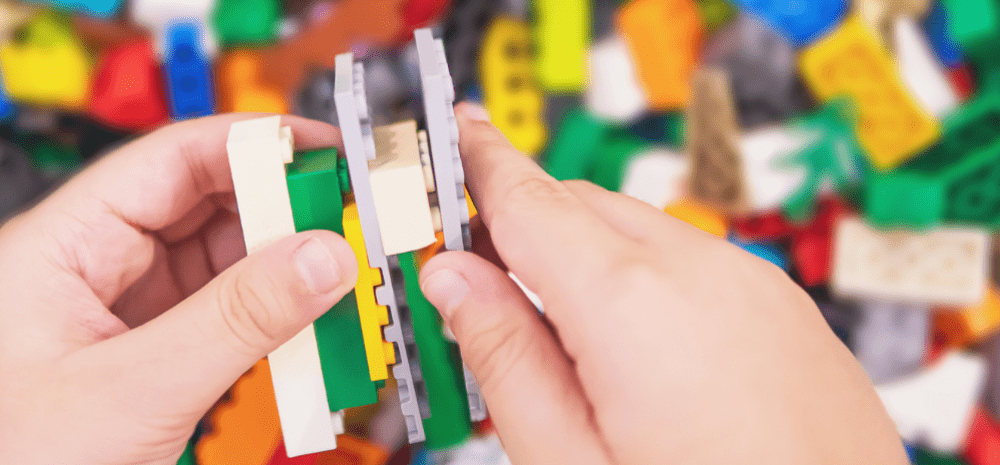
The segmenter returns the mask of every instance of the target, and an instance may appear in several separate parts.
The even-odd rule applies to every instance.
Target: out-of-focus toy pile
[[[443,38],[457,99],[481,101],[512,143],[560,179],[584,179],[645,201],[780,266],[812,295],[829,323],[865,367],[917,464],[1000,464],[1000,293],[994,259],[1000,216],[1000,64],[1000,1],[988,0],[489,0],[41,0],[0,4],[0,218],[24,206],[96,155],[170,121],[232,111],[290,112],[330,121],[333,110],[335,56],[350,50],[361,63],[372,122],[379,125],[423,117],[418,53],[412,39],[415,28],[430,26]],[[408,446],[392,388],[380,390],[378,406],[348,409],[336,451],[286,458],[267,360],[246,374],[204,421],[182,464],[501,463],[506,459],[486,422],[429,426],[425,446]]]

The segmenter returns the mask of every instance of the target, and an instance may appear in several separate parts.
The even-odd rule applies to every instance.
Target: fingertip
[[[456,105],[456,114],[461,117],[471,121],[491,123],[491,119],[487,110],[482,106],[477,103],[469,101],[464,101]]]

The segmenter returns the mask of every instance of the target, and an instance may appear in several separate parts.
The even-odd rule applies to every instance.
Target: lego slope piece
[[[293,143],[290,128],[280,126],[280,116],[273,116],[234,123],[230,130],[227,146],[239,213],[247,251],[251,253],[273,242],[296,232],[285,173],[284,164],[293,159]],[[268,356],[283,435],[289,455],[300,455],[336,448],[336,419],[329,407],[314,328],[311,324]]]
[[[382,277],[379,269],[369,266],[357,205],[352,202],[344,207],[343,225],[345,238],[351,245],[359,265],[359,275],[355,290],[363,341],[368,362],[371,381],[384,380],[388,378],[387,365],[396,364],[393,345],[382,340],[381,327],[389,324],[389,316],[387,307],[376,303],[374,289],[382,284]]]
[[[163,79],[151,44],[147,39],[131,43],[106,51],[97,67],[94,80],[93,92],[88,111],[96,119],[114,128],[133,131],[144,131],[169,121],[170,115],[168,111]]]
[[[426,406],[426,392],[418,362],[419,358],[406,303],[396,297],[405,293],[401,282],[393,277],[393,269],[398,270],[398,261],[385,255],[368,172],[368,162],[375,158],[375,147],[364,89],[363,64],[353,62],[353,53],[338,55],[336,63],[335,97],[337,117],[342,134],[350,179],[356,202],[370,267],[379,269],[383,284],[374,289],[376,304],[388,307],[390,322],[382,328],[385,341],[396,345],[396,354],[392,371],[399,392],[400,408],[406,423],[410,443],[422,441],[425,437],[421,417],[430,415]]]
[[[618,34],[613,34],[592,46],[590,50],[590,76],[585,95],[585,102],[588,110],[595,115],[609,121],[620,122],[628,122],[637,119],[648,108],[649,103],[639,81],[632,58],[625,40]]]
[[[683,196],[689,167],[689,160],[681,154],[667,149],[652,149],[635,155],[626,169],[622,182],[620,192],[631,197],[641,200],[659,209],[663,209],[668,205],[678,200]]]
[[[633,55],[640,80],[654,110],[670,110],[686,107],[690,97],[690,87],[688,83],[698,63],[704,28],[697,8],[692,0],[632,0],[619,10],[616,22]]]
[[[934,365],[910,378],[892,383],[876,386],[877,392],[904,441],[923,444],[936,452],[945,453],[954,453],[959,451],[963,444],[974,414],[977,401],[981,392],[986,372],[986,364],[982,358],[975,355],[955,352],[946,355]]]
[[[537,0],[532,2],[534,10],[533,36],[537,54],[536,69],[539,82],[544,89],[553,92],[577,92],[583,90],[587,77],[587,53],[590,36],[591,12],[589,0]]]
[[[217,2],[211,16],[212,23],[221,45],[255,45],[269,43],[277,39],[278,24],[281,14],[281,4],[279,0],[216,0]]]
[[[930,336],[930,309],[927,305],[877,301],[862,301],[860,307],[860,317],[852,331],[850,348],[875,385],[897,380],[913,373],[922,366],[928,346],[928,340]]]
[[[846,0],[734,0],[733,3],[742,10],[760,17],[791,40],[796,47],[804,47],[815,41],[835,28],[847,11],[850,3]]]
[[[890,169],[916,155],[939,137],[938,124],[909,94],[886,53],[865,26],[855,17],[844,22],[840,28],[802,52],[800,59],[800,67],[804,79],[818,98],[826,101],[844,94],[855,101],[860,117],[858,136],[874,166],[883,170]]]
[[[739,213],[745,210],[747,204],[742,162],[737,144],[739,131],[737,124],[727,74],[718,68],[705,68],[698,71],[693,78],[693,100],[689,109],[688,124],[687,150],[691,161],[689,188],[694,197],[727,211]]]
[[[932,115],[941,118],[951,113],[959,104],[959,99],[941,64],[937,61],[920,28],[912,18],[903,16],[897,19],[894,24],[895,50],[901,77],[917,101]]]
[[[167,47],[164,66],[171,113],[175,119],[185,119],[209,115],[214,112],[214,96],[211,65],[200,46],[201,42],[200,38],[204,31],[202,24],[192,21],[181,21],[169,25],[166,30]]]
[[[281,441],[279,420],[271,380],[271,376],[268,361],[265,359],[258,362],[236,382],[230,392],[230,400],[219,405],[210,413],[208,432],[200,438],[194,450],[198,465],[224,465],[232,463],[247,465],[266,465]]]
[[[123,0],[29,0],[36,3],[42,3],[47,4],[59,9],[73,12],[77,12],[101,18],[112,18],[118,11],[124,2]]]
[[[375,207],[382,237],[383,248],[386,255],[395,255],[420,249],[435,242],[433,222],[418,147],[416,122],[410,120],[395,124],[374,128],[373,137],[376,149],[376,159],[368,161],[368,169]]]
[[[987,286],[990,251],[989,232],[975,228],[947,226],[920,233],[901,230],[884,232],[874,230],[856,218],[845,218],[836,227],[831,288],[840,295],[863,298],[896,300],[945,305],[967,305],[976,303],[982,298]]]
[[[484,104],[490,114],[492,122],[497,126],[517,149],[531,156],[536,156],[543,148],[547,135],[543,117],[544,99],[534,77],[534,62],[530,50],[530,32],[526,23],[506,16],[498,16],[493,21],[483,37],[479,62]]]
[[[85,106],[90,96],[91,88],[91,65],[89,55],[74,33],[67,17],[51,12],[46,12],[36,16],[15,31],[14,38],[0,46],[0,67],[7,95],[14,100],[41,106],[52,106],[69,109],[79,109]]]

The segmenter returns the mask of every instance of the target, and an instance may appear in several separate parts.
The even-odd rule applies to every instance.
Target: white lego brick
[[[785,127],[768,127],[747,132],[742,135],[740,141],[740,151],[748,208],[751,212],[761,212],[779,209],[791,193],[804,182],[806,175],[804,169],[776,166],[779,160],[805,147],[812,140],[809,136]]]
[[[836,225],[833,253],[831,287],[840,296],[901,301],[937,305],[965,306],[979,302],[986,290],[991,249],[989,231],[970,227],[947,226],[924,232],[901,231],[876,231],[857,218],[845,218]]]
[[[650,105],[639,80],[631,53],[624,39],[617,33],[593,45],[590,51],[589,84],[585,93],[585,103],[588,110],[593,114],[603,119],[619,122],[631,121],[639,117]]]
[[[931,114],[940,119],[952,112],[960,103],[959,97],[927,41],[922,29],[912,17],[901,15],[894,22],[894,37],[897,62],[903,80],[916,100]]]
[[[394,255],[421,249],[435,242],[434,229],[418,144],[416,123],[412,120],[376,128],[372,131],[376,148],[376,159],[368,162],[371,186],[385,254]]]
[[[131,0],[129,10],[133,21],[149,30],[153,37],[157,39],[155,42],[158,54],[162,55],[165,48],[162,40],[168,27],[173,23],[179,21],[196,21],[202,25],[202,31],[203,49],[209,57],[215,57],[218,51],[218,42],[211,18],[212,13],[215,7],[216,0]]]
[[[877,392],[905,442],[922,444],[938,452],[949,454],[960,452],[970,427],[986,375],[986,364],[979,355],[960,353],[952,353],[946,355],[933,366],[913,378],[876,387]]]
[[[284,165],[292,153],[293,143],[289,128],[280,126],[280,115],[234,123],[231,127],[227,143],[227,149],[247,252],[251,253],[273,242],[296,233],[285,175]],[[311,324],[268,356],[280,421],[288,455],[293,456],[323,451],[336,448],[337,414],[331,415],[321,368],[314,327]],[[343,430],[341,417],[338,429]]]
[[[622,182],[621,193],[646,202],[661,210],[671,203],[683,197],[685,189],[686,181],[689,175],[689,158],[678,152],[664,148],[657,148],[645,152],[634,157],[627,168]]]

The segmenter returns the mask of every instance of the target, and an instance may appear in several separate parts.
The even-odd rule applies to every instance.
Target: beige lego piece
[[[968,227],[940,227],[927,232],[897,231],[876,231],[857,218],[845,218],[836,227],[833,253],[831,286],[835,293],[847,297],[856,297],[941,305],[971,305],[981,300],[987,288],[990,247],[989,231]]]
[[[427,192],[424,169],[421,163],[416,123],[411,120],[374,128],[373,133],[376,150],[376,158],[368,162],[370,179],[385,255],[389,256],[421,249],[435,242],[433,222]]]
[[[709,67],[698,70],[692,80],[692,97],[688,121],[688,151],[691,161],[689,190],[694,197],[729,212],[738,213],[746,210],[746,195],[743,176],[743,170],[738,143],[739,132],[727,73],[721,69]]]
[[[926,14],[930,7],[930,0],[854,0],[854,9],[861,20],[887,47],[892,47],[894,43],[893,25],[899,17],[904,16],[917,19]]]

